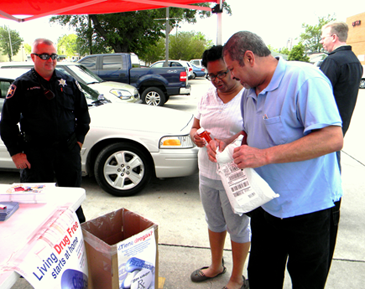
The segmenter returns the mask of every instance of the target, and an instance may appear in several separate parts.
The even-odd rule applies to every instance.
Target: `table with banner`
[[[6,220],[0,222],[0,288],[11,288],[21,275],[35,288],[62,288],[61,283],[69,282],[68,279],[73,278],[77,275],[79,281],[87,283],[87,264],[83,244],[82,230],[75,211],[86,198],[85,190],[81,188],[66,188],[55,187],[44,190],[45,198],[41,202],[35,201],[19,202],[19,208]],[[0,185],[0,193],[9,189],[9,185]],[[0,195],[0,203],[4,203],[4,196]],[[50,285],[57,281],[59,286]],[[79,271],[79,267],[84,268]]]

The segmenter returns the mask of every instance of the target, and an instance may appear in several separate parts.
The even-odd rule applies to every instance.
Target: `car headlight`
[[[160,148],[190,148],[194,147],[194,143],[192,141],[189,134],[184,136],[166,136],[161,138],[160,141]]]
[[[110,92],[112,94],[123,100],[130,99],[132,96],[131,92],[127,90],[117,89],[111,89]]]

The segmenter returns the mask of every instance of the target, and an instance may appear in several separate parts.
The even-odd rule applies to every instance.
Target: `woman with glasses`
[[[212,259],[210,265],[196,270],[191,275],[191,281],[196,282],[202,282],[219,276],[226,272],[223,259],[223,251],[227,230],[230,235],[232,248],[233,268],[228,284],[222,288],[233,289],[244,289],[249,288],[248,282],[242,274],[244,265],[250,245],[251,234],[248,216],[234,214],[217,171],[216,164],[209,160],[205,146],[207,142],[198,135],[197,130],[203,128],[216,139],[232,139],[241,134],[242,120],[240,109],[241,98],[244,88],[240,83],[232,78],[222,56],[223,47],[219,45],[203,52],[202,65],[207,68],[208,73],[207,77],[213,85],[200,99],[190,135],[195,144],[200,148],[198,155],[199,173],[199,185],[200,195],[206,217]]]

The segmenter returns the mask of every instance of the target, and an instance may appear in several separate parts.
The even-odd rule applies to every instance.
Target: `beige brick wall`
[[[357,55],[360,60],[362,64],[365,64],[365,12],[358,14],[347,18],[346,21],[349,27],[349,33],[347,41],[347,44],[351,45],[352,47],[353,52]],[[353,27],[352,23],[359,20],[360,20],[362,24],[354,26]]]

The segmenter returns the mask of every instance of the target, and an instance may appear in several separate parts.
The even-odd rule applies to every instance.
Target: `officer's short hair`
[[[54,44],[51,40],[44,38],[38,38],[33,42],[32,49],[34,53],[35,51],[34,52],[35,48],[36,47],[40,44],[43,43],[50,46],[54,46]]]

